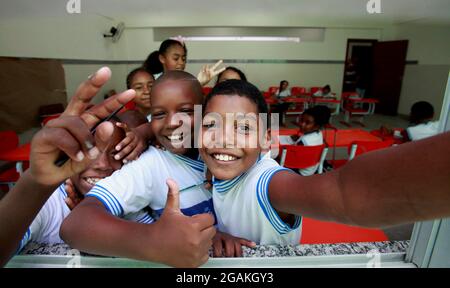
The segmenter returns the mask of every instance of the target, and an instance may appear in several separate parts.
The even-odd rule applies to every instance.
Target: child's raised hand
[[[117,144],[115,148],[118,153],[113,157],[117,160],[121,160],[125,163],[134,160],[138,158],[140,154],[148,148],[148,143],[147,145],[146,137],[141,134],[138,129],[129,128],[127,124],[119,122],[117,122],[116,125],[124,130],[127,136],[118,144]]]
[[[217,70],[218,66],[222,64],[224,60],[220,60],[211,67],[208,65],[203,66],[199,73],[198,72],[197,78],[201,85],[203,86],[210,82],[214,77],[222,72],[227,68],[223,67]]]
[[[75,187],[70,179],[66,179],[64,187],[67,194],[67,199],[66,197],[65,202],[72,211],[83,199],[85,197],[75,189],[77,188]]]
[[[180,209],[179,190],[178,186],[174,180],[168,179],[167,184],[169,188],[166,206],[160,219],[152,225],[158,226],[157,231],[161,238],[164,242],[161,246],[162,250],[159,254],[162,259],[156,259],[162,262],[175,267],[196,267],[201,265],[207,261],[209,256],[209,249],[212,244],[212,240],[215,234],[214,221],[214,217],[210,214],[198,214],[191,217],[184,215]]]
[[[217,232],[213,239],[213,253],[214,257],[242,257],[242,245],[252,248],[256,247],[256,243],[242,238],[235,237],[229,234],[218,231]]]
[[[101,88],[109,79],[111,75],[109,68],[105,67],[99,70],[87,80],[79,86],[75,94],[71,99],[63,114],[58,118],[50,121],[34,136],[31,144],[30,161],[30,172],[33,178],[39,183],[45,185],[56,185],[73,175],[82,171],[98,156],[99,152],[95,145],[95,139],[90,130],[96,123],[110,115],[113,111],[134,98],[135,94],[134,90],[128,90],[122,93],[112,97],[97,105],[87,110],[90,102]],[[112,123],[106,122],[96,128],[96,136],[108,137],[113,131]],[[62,151],[67,154],[70,158],[63,166],[58,167],[55,163]]]

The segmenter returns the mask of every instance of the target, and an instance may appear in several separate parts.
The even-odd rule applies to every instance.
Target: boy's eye
[[[180,112],[185,113],[192,113],[195,111],[193,109],[189,108],[183,108],[185,109],[181,109]]]
[[[156,113],[152,113],[152,119],[160,119],[164,117],[165,113],[163,112],[154,112]]]
[[[238,125],[237,127],[237,131],[241,133],[247,133],[251,131],[249,130],[251,130],[249,125]]]

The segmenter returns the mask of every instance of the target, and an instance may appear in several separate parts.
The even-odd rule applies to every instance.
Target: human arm
[[[214,77],[222,72],[227,68],[223,67],[217,70],[218,66],[222,64],[223,62],[224,61],[220,60],[217,62],[212,66],[207,65],[203,66],[199,73],[198,72],[197,78],[201,85],[204,86],[210,82]]]
[[[289,172],[279,172],[273,177],[269,187],[269,195],[272,206],[278,211],[305,216],[322,220],[339,222],[353,225],[371,227],[382,227],[411,222],[450,217],[450,131],[440,135],[390,148],[376,151],[362,155],[349,162],[340,169],[321,175],[302,177]]]
[[[50,195],[60,183],[72,175],[85,169],[92,160],[88,151],[95,152],[95,140],[88,130],[93,126],[123,104],[131,100],[134,96],[134,92],[128,91],[111,98],[87,111],[86,110],[92,99],[110,77],[111,73],[108,68],[99,69],[96,74],[80,85],[75,94],[71,99],[65,111],[59,118],[52,120],[34,136],[31,143],[30,162],[30,168],[21,177],[13,188],[0,202],[0,248],[0,266],[4,265],[15,251],[26,230]],[[71,158],[61,167],[57,167],[54,163],[62,151],[63,151]],[[107,133],[107,126],[101,124],[96,131]]]
[[[160,219],[153,224],[142,224],[130,222],[117,218],[108,213],[102,203],[94,198],[88,197],[79,205],[72,212],[64,221],[60,233],[62,239],[74,248],[91,253],[103,255],[133,258],[135,259],[165,263],[171,266],[180,267],[196,267],[206,262],[208,258],[208,253],[215,232],[213,215],[207,214],[201,214],[190,217],[183,215],[179,207],[179,189],[175,182],[168,180],[169,191],[166,206]]]

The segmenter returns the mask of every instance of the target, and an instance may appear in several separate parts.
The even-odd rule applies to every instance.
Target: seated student
[[[410,122],[411,126],[406,129],[407,139],[414,141],[426,138],[438,134],[439,121],[431,121],[434,116],[434,110],[433,106],[429,103],[425,101],[420,101],[413,104],[411,108],[410,115]]]
[[[247,81],[246,75],[240,70],[238,68],[231,66],[229,66],[225,68],[225,70],[218,74],[216,84],[223,82],[223,81],[233,79]]]
[[[285,80],[280,81],[280,86],[278,89],[275,93],[276,98],[279,100],[279,103],[273,107],[272,113],[277,113],[281,115],[279,116],[280,122],[280,126],[284,126],[284,117],[285,119],[284,115],[291,105],[290,103],[283,102],[283,99],[288,97],[292,95],[291,94],[289,87],[289,82]]]
[[[52,244],[57,243],[64,243],[59,236],[60,227],[63,221],[74,207],[95,184],[100,180],[111,175],[114,171],[119,170],[123,162],[113,159],[114,146],[124,137],[124,131],[115,125],[112,136],[97,141],[97,147],[99,150],[99,155],[96,160],[89,165],[87,169],[70,177],[66,184],[66,188],[63,183],[53,193],[35,218],[25,234],[20,245],[18,252],[29,242],[46,243]],[[151,215],[144,211],[123,216],[124,218],[141,223],[153,223]],[[140,125],[139,119],[140,113],[136,111],[126,111],[126,118],[138,123],[128,122],[119,116],[111,122],[121,121],[131,127],[135,124]],[[69,191],[73,192],[72,198],[68,198]]]
[[[143,67],[148,71],[154,74],[154,79],[158,79],[165,72],[173,70],[184,71],[186,67],[187,57],[187,48],[182,39],[166,39],[161,44],[158,51],[151,52],[143,64]],[[210,82],[214,77],[225,69],[224,67],[216,70],[223,61],[220,60],[212,66],[207,65],[203,66],[198,74],[197,78],[200,83],[203,86]]]
[[[132,89],[136,91],[136,96],[133,101],[135,105],[135,109],[147,117],[149,123],[151,121],[151,117],[150,110],[151,106],[150,97],[151,90],[154,80],[153,75],[143,68],[136,68],[129,73],[127,77],[126,82],[127,89]]]
[[[178,259],[164,259],[160,253],[169,253],[163,249],[156,249],[155,242],[170,242],[176,239],[161,238],[155,227],[151,233],[143,233],[149,228],[137,226],[133,223],[123,223],[116,216],[137,212],[148,206],[155,212],[156,221],[155,226],[164,225],[164,213],[174,213],[172,209],[168,209],[166,203],[170,202],[167,191],[167,185],[170,185],[170,193],[175,193],[175,187],[166,180],[174,177],[182,189],[180,193],[177,214],[191,216],[199,222],[195,227],[200,237],[212,239],[215,234],[211,193],[204,188],[206,167],[199,157],[198,150],[193,148],[193,141],[194,105],[201,105],[203,98],[200,84],[194,76],[182,71],[168,71],[155,81],[151,94],[152,114],[151,126],[156,139],[166,150],[157,149],[152,146],[137,159],[115,172],[112,176],[98,182],[86,196],[85,200],[73,210],[63,223],[61,230],[62,239],[74,248],[91,253],[103,255],[127,257],[161,262],[176,266],[191,266],[187,259],[182,259],[188,251],[179,251]],[[186,229],[182,220],[178,223],[173,223],[173,229]],[[209,245],[203,245],[199,251],[203,253],[209,250]],[[108,240],[108,246],[104,242],[105,236]],[[193,244],[186,239],[188,246]],[[143,232],[135,234],[140,228]],[[242,243],[241,239],[235,240]]]
[[[313,97],[318,97],[331,98],[335,98],[335,96],[332,92],[331,94],[331,89],[329,85],[325,85],[324,87],[313,94]]]
[[[217,85],[206,99],[202,129],[202,146],[199,151],[213,176],[213,200],[219,229],[236,237],[242,237],[260,244],[299,244],[301,216],[367,227],[378,227],[416,221],[420,219],[445,216],[450,214],[450,183],[446,174],[440,170],[450,171],[450,146],[444,146],[450,139],[450,133],[415,145],[407,144],[389,149],[377,151],[355,159],[341,169],[326,174],[303,177],[278,165],[274,160],[260,155],[262,148],[270,145],[270,131],[260,126],[265,124],[257,120],[259,113],[267,113],[267,107],[259,90],[249,83],[236,80],[229,80]],[[427,144],[432,146],[419,153],[415,152],[418,146],[425,147]],[[428,181],[427,177],[439,178],[439,184]],[[229,113],[239,113],[237,117],[230,122]],[[250,147],[248,143],[256,143],[257,147]],[[225,132],[229,132],[222,137],[215,137]],[[422,165],[429,168],[424,170]]]
[[[301,117],[300,123],[300,133],[303,134],[299,137],[293,136],[280,136],[280,144],[291,145],[313,146],[322,145],[323,143],[323,136],[321,130],[325,125],[329,123],[330,116],[330,112],[329,108],[325,106],[319,105],[305,110]],[[299,169],[299,173],[303,176],[309,176],[314,174],[319,166],[318,164],[304,169]]]

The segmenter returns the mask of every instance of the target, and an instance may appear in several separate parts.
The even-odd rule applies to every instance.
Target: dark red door
[[[372,92],[372,97],[380,100],[376,107],[376,113],[388,115],[396,115],[398,107],[402,83],[405,67],[408,44],[408,40],[402,40],[400,41],[394,41],[378,42],[374,44],[373,55],[373,69]]]

